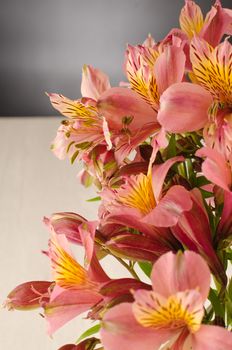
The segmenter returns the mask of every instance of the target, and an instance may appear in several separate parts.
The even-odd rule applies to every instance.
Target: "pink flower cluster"
[[[85,350],[89,349],[122,350],[138,349],[145,350],[232,350],[232,282],[228,280],[228,267],[232,257],[232,46],[228,37],[232,32],[232,10],[224,8],[218,0],[204,18],[200,8],[194,1],[186,0],[180,14],[180,28],[173,28],[164,39],[157,43],[150,35],[141,46],[127,46],[124,69],[128,82],[121,83],[119,87],[112,87],[106,74],[91,66],[84,65],[81,88],[82,98],[73,101],[59,94],[48,94],[53,107],[66,117],[59,128],[52,146],[54,154],[61,159],[68,157],[72,163],[80,160],[84,166],[79,178],[84,186],[95,185],[100,203],[97,220],[91,221],[75,213],[66,212],[54,214],[44,220],[51,234],[47,255],[50,260],[53,276],[52,281],[31,281],[18,286],[8,295],[6,306],[10,309],[26,309],[42,307],[50,335],[76,316],[87,311],[89,319],[95,322],[78,344],[65,345],[60,350]],[[101,262],[108,255],[112,256],[130,272],[131,278],[112,279],[103,269]],[[70,244],[75,244],[84,248],[85,260],[83,264],[77,261],[71,251]]]

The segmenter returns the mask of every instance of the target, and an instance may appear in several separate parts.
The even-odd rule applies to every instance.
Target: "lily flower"
[[[153,267],[151,276],[153,291],[138,290],[133,293],[134,299],[134,303],[122,303],[110,309],[104,316],[100,335],[103,346],[108,350],[116,350],[120,346],[124,350],[128,350],[132,348],[146,348],[146,350],[157,350],[161,348],[166,350],[189,349],[200,350],[230,350],[232,346],[232,334],[221,327],[201,324],[204,314],[204,304],[207,298],[210,287],[210,272],[208,267],[204,260],[197,254],[193,252],[185,251],[187,252],[175,255],[171,252],[165,254],[157,260]]]

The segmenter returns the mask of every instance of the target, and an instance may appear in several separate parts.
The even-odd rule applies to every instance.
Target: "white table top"
[[[49,260],[40,251],[47,248],[48,232],[42,223],[43,216],[59,211],[75,211],[90,219],[96,219],[96,205],[92,203],[86,203],[86,199],[96,196],[94,189],[86,190],[77,182],[76,175],[80,168],[75,165],[70,165],[68,161],[59,161],[52,153],[49,148],[60,122],[60,118],[54,117],[19,117],[15,118],[0,118],[0,162],[1,166],[0,177],[1,194],[0,199],[0,245],[1,249],[0,260],[0,281],[1,289],[0,304],[4,301],[8,293],[18,284],[31,280],[51,280]],[[67,325],[56,333],[51,340],[46,333],[46,323],[39,315],[40,310],[21,312],[17,311],[9,312],[4,309],[0,313],[0,348],[8,350],[20,350],[24,349],[43,350],[55,350],[66,343],[73,343],[82,332],[87,322],[79,318]]]

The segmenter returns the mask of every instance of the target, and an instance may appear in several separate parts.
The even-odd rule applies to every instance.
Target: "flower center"
[[[63,288],[68,289],[87,289],[96,287],[94,282],[90,281],[88,277],[87,272],[78,262],[59,245],[57,241],[51,239],[50,246],[50,251],[51,263],[56,284]]]
[[[182,298],[177,296],[178,295],[170,296],[167,300],[161,297],[157,297],[156,298],[152,291],[147,299],[139,300],[134,303],[134,313],[137,320],[142,326],[146,327],[150,327],[158,329],[163,328],[173,329],[177,329],[186,327],[192,333],[196,332],[199,328],[201,323],[202,315],[202,308],[191,309],[190,304],[186,304],[185,300],[188,292],[185,292]]]
[[[152,186],[151,177],[141,173],[136,176],[131,176],[127,183],[118,191],[117,200],[120,203],[129,207],[138,209],[141,213],[145,215],[151,212],[151,210],[155,208],[156,204],[153,192]]]

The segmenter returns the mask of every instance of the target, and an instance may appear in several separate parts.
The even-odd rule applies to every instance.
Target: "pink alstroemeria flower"
[[[68,154],[72,161],[92,151],[96,146],[101,145],[107,146],[108,150],[115,146],[115,156],[118,162],[122,162],[127,155],[159,127],[153,109],[139,96],[129,89],[120,87],[111,88],[108,79],[104,73],[90,66],[84,66],[81,91],[83,95],[82,99],[73,101],[61,95],[55,94],[48,94],[54,108],[69,119],[65,120],[60,127],[52,146],[53,150],[58,158],[63,159]]]
[[[105,314],[102,323],[101,340],[105,350],[116,350],[120,347],[121,350],[128,350],[135,348],[150,350],[196,350],[230,350],[232,347],[232,334],[225,329],[220,327],[201,324],[204,314],[204,304],[207,298],[210,286],[210,272],[208,267],[204,260],[196,253],[188,251],[184,253],[179,253],[175,255],[171,252],[165,254],[154,264],[151,276],[153,291],[138,290],[133,293],[134,299],[134,303],[123,303],[112,308]]]
[[[102,224],[115,224],[124,225],[136,229],[155,240],[157,244],[161,244],[161,246],[171,249],[176,246],[176,241],[168,228],[177,224],[179,218],[183,212],[191,209],[192,203],[189,193],[184,187],[177,185],[170,188],[164,196],[162,193],[164,181],[169,170],[174,163],[183,160],[183,157],[174,157],[162,164],[153,166],[152,174],[147,175],[142,173],[125,177],[125,183],[115,190],[104,190],[101,194],[103,201],[104,211],[101,207]]]
[[[228,159],[232,151],[232,84],[230,71],[232,66],[232,46],[227,39],[215,48],[211,47],[207,42],[198,37],[194,37],[190,46],[190,56],[192,64],[193,74],[192,76],[195,83],[189,83],[187,82],[174,84],[165,91],[161,98],[160,109],[158,115],[158,120],[165,130],[174,133],[179,133],[195,131],[204,128],[203,135],[207,146],[216,149]]]
[[[133,279],[127,278],[112,280],[105,273],[96,257],[95,253],[91,251],[92,241],[88,233],[89,228],[87,224],[83,224],[79,228],[81,235],[85,237],[83,243],[86,249],[86,255],[88,262],[88,268],[82,267],[75,259],[70,249],[65,235],[53,233],[48,254],[51,260],[54,283],[54,287],[50,295],[50,300],[43,305],[45,317],[48,323],[48,333],[51,335],[58,329],[75,317],[88,310],[95,307],[101,311],[108,303],[121,297],[125,300],[130,300],[131,296],[129,292],[131,288],[135,289],[142,288],[149,289],[150,287],[144,283]],[[98,316],[94,311],[92,317]]]

